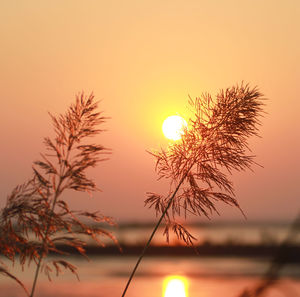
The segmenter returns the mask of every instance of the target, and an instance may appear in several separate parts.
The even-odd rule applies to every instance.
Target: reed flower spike
[[[228,88],[219,92],[214,100],[210,94],[205,94],[195,99],[189,98],[189,105],[192,109],[193,115],[179,141],[170,144],[167,149],[151,152],[156,160],[156,170],[159,179],[168,179],[170,186],[169,192],[165,195],[148,191],[145,205],[154,209],[159,219],[129,279],[122,296],[125,296],[128,286],[156,231],[161,222],[166,223],[164,233],[169,241],[169,233],[172,229],[177,236],[187,244],[192,245],[195,238],[177,218],[181,217],[185,219],[189,216],[205,216],[209,219],[213,213],[218,213],[215,203],[220,201],[235,207],[241,210],[234,194],[233,184],[229,177],[232,172],[250,169],[255,162],[248,145],[248,139],[252,136],[258,136],[259,119],[263,113],[264,99],[257,88],[250,88],[248,84],[242,84]]]
[[[83,93],[77,96],[75,103],[70,106],[66,113],[57,117],[50,114],[55,134],[55,139],[47,137],[43,140],[48,152],[41,154],[40,160],[35,161],[33,165],[33,176],[28,182],[16,187],[8,197],[6,206],[0,212],[0,252],[14,263],[18,254],[20,263],[23,268],[26,263],[34,262],[37,267],[30,294],[26,289],[22,282],[14,277],[4,265],[0,265],[0,272],[15,279],[25,290],[28,296],[33,297],[35,290],[39,272],[43,271],[51,281],[51,271],[59,275],[63,269],[68,269],[78,277],[76,267],[62,258],[48,260],[46,256],[51,252],[59,255],[67,254],[58,248],[58,244],[63,244],[75,249],[81,254],[85,255],[85,242],[79,236],[83,234],[92,238],[98,245],[103,245],[102,236],[108,237],[116,242],[114,236],[103,228],[103,224],[113,225],[112,219],[97,212],[77,211],[70,209],[62,194],[67,190],[81,191],[90,193],[97,190],[95,182],[86,175],[87,169],[94,167],[100,162],[106,159],[110,151],[101,145],[90,143],[90,137],[97,135],[103,131],[98,128],[107,118],[97,111],[97,105],[92,94],[86,97]],[[89,223],[94,221],[94,227]]]

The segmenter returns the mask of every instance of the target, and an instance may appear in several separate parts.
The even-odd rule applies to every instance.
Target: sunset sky
[[[80,91],[91,92],[101,101],[100,108],[109,119],[104,126],[107,131],[97,137],[94,141],[112,149],[110,160],[102,163],[89,174],[94,177],[102,191],[91,198],[87,195],[68,193],[68,200],[74,208],[98,210],[121,221],[147,221],[154,218],[154,212],[143,207],[147,191],[166,193],[166,188],[156,181],[154,169],[155,160],[145,151],[167,146],[168,142],[163,135],[161,129],[163,121],[167,116],[175,114],[187,115],[188,95],[194,98],[204,92],[210,92],[213,96],[221,89],[244,81],[258,87],[268,100],[266,108],[267,113],[262,121],[261,138],[251,139],[250,143],[257,160],[264,168],[256,167],[253,172],[238,173],[233,175],[237,198],[249,220],[292,220],[300,210],[300,139],[300,33],[300,1],[248,0],[243,1],[223,0],[190,0],[186,1],[172,0],[83,1],[71,0],[32,1],[28,0],[2,0],[0,4],[0,81],[1,99],[0,118],[1,152],[0,159],[1,197],[0,204],[2,208],[8,195],[14,187],[30,178],[32,161],[36,160],[44,149],[42,142],[44,136],[53,136],[48,111],[54,114],[63,113]],[[239,211],[219,203],[218,207],[222,215],[218,220],[228,220],[245,221]]]

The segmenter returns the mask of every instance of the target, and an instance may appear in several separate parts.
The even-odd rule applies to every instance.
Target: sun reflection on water
[[[182,276],[174,275],[165,278],[163,284],[163,297],[188,297],[188,282],[186,278]]]

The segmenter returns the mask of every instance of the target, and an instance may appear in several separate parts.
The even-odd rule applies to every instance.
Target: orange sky
[[[1,99],[0,120],[1,142],[1,197],[0,206],[4,205],[7,196],[14,186],[30,178],[32,161],[39,157],[39,152],[43,151],[42,138],[52,133],[47,111],[54,113],[64,112],[79,91],[92,92],[102,101],[101,108],[110,119],[105,126],[109,130],[95,140],[114,150],[111,159],[91,172],[104,192],[94,195],[93,200],[81,194],[70,198],[74,207],[96,209],[119,220],[140,220],[154,218],[154,213],[143,207],[146,191],[163,192],[163,188],[155,179],[154,168],[155,162],[145,150],[167,145],[161,131],[162,120],[169,115],[178,113],[185,115],[188,95],[195,97],[206,91],[214,94],[221,88],[225,88],[243,80],[259,87],[269,100],[266,109],[269,114],[265,117],[261,131],[262,139],[251,140],[253,150],[264,169],[256,168],[254,173],[234,174],[238,200],[250,220],[261,219],[292,219],[300,209],[299,171],[300,159],[299,125],[300,93],[300,2],[296,0],[278,1],[255,0],[243,1],[222,0],[201,1],[157,0],[99,1],[54,0],[50,1],[11,0],[0,2],[0,81]],[[244,220],[239,212],[235,209],[219,205],[223,219]]]

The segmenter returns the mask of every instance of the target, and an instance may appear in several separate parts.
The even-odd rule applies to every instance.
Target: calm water
[[[267,260],[260,259],[215,257],[205,258],[199,257],[175,258],[171,257],[148,257],[144,258],[127,293],[127,297],[162,297],[162,288],[164,277],[171,275],[181,275],[187,277],[189,284],[189,297],[238,297],[245,288],[253,288],[260,282],[263,275],[268,268],[270,264]],[[76,297],[120,297],[133,267],[138,257],[114,256],[96,256],[91,258],[90,262],[78,257],[69,258],[70,262],[79,268],[80,282],[78,282],[75,276],[68,272],[59,278],[53,277],[53,281],[49,282],[46,276],[42,274],[39,279],[36,296],[47,297],[53,296],[58,297],[65,297],[69,296]],[[233,242],[259,244],[266,242],[281,242],[288,232],[288,225],[252,225],[248,226],[226,225],[215,225],[202,227],[193,227],[192,232],[197,235],[199,242],[209,241],[213,243],[220,243]],[[275,286],[270,287],[263,297],[300,297],[300,265],[295,263],[285,266],[280,273],[280,282]],[[141,228],[125,227],[116,231],[119,241],[129,244],[143,243],[149,235],[151,227]],[[21,288],[8,278],[0,274],[0,297],[18,297],[25,296]],[[33,265],[22,272],[17,263],[13,271],[30,289],[34,272]],[[163,239],[160,231],[155,238],[154,244],[162,244]],[[299,243],[299,237],[294,239]]]
[[[182,275],[188,278],[189,285],[189,297],[220,297],[237,297],[243,289],[256,286],[269,265],[268,261],[236,258],[176,258],[153,257],[144,259],[128,291],[128,297],[158,297],[162,296],[162,286],[164,278],[169,275]],[[78,282],[71,273],[66,273],[60,278],[54,278],[51,284],[43,274],[38,282],[37,296],[48,297],[52,296],[61,297],[72,296],[89,297],[120,296],[127,280],[129,274],[137,257],[92,257],[90,262],[75,257],[70,260],[79,268],[81,282]],[[285,296],[300,296],[300,267],[296,265],[288,265],[281,272],[281,280],[279,284],[269,289],[266,296],[274,297]],[[0,276],[0,297],[14,297],[25,296],[22,291],[10,279]],[[34,271],[30,269],[23,273],[17,273],[29,287]]]

